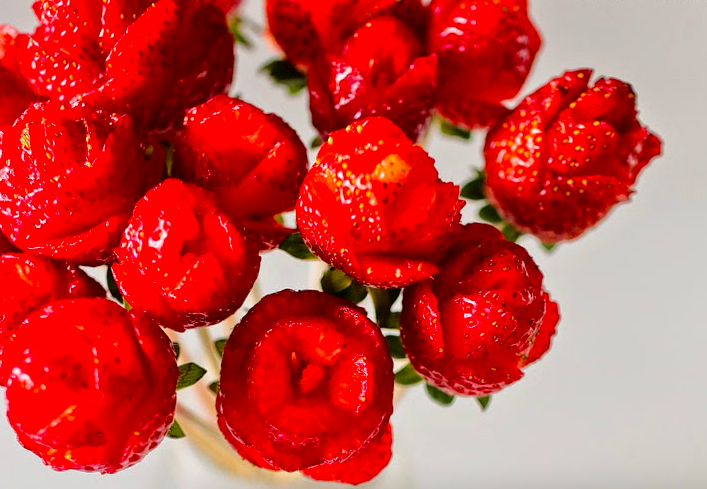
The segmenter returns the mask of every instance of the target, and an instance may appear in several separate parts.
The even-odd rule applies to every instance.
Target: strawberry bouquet
[[[45,0],[36,2],[37,29],[27,34],[3,25],[0,36],[0,384],[6,388],[8,420],[20,443],[54,469],[113,473],[136,464],[167,437],[190,437],[191,426],[218,425],[211,434],[236,458],[268,472],[300,472],[311,479],[357,484],[373,479],[390,462],[393,431],[390,424],[395,388],[421,384],[434,402],[447,406],[457,397],[475,397],[484,408],[492,395],[523,377],[527,367],[548,353],[560,319],[560,308],[545,288],[542,272],[518,239],[529,234],[550,250],[558,243],[575,239],[604,219],[614,206],[629,199],[639,174],[661,151],[661,141],[637,119],[636,96],[630,84],[614,78],[592,79],[592,69],[574,69],[558,75],[513,106],[540,49],[541,38],[524,1],[422,0],[266,0],[268,34],[284,55],[263,69],[293,93],[307,89],[312,123],[320,135],[313,164],[297,132],[278,116],[227,94],[234,78],[235,41],[246,42],[235,2],[211,0]],[[485,133],[484,169],[467,182],[444,182],[423,145],[431,123],[441,123],[446,134],[468,139],[471,130]],[[318,290],[284,290],[259,298],[257,285],[262,255],[277,249],[312,263]],[[180,363],[181,333],[196,329],[220,380],[206,387],[203,368],[192,362]],[[203,389],[216,414],[202,422],[177,399],[177,389]],[[481,202],[480,222],[463,222],[461,212],[467,201]],[[228,338],[210,337],[209,327],[230,321]],[[103,273],[106,288],[93,279]]]

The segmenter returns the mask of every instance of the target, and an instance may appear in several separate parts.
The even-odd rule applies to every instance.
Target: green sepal
[[[368,296],[368,291],[366,287],[360,284],[349,277],[343,272],[334,268],[329,268],[322,276],[320,283],[323,291],[330,294],[350,301],[357,304],[363,301]]]
[[[467,141],[471,140],[471,131],[461,127],[455,125],[449,122],[445,119],[441,119],[440,124],[440,130],[442,134],[462,139]]]
[[[111,295],[114,299],[120,303],[123,303],[123,298],[115,280],[111,267],[108,267],[107,270],[106,278],[108,289]]]
[[[299,232],[295,232],[291,234],[280,243],[279,248],[297,259],[308,260],[316,259],[316,257],[309,249],[304,242]]]
[[[260,68],[260,71],[268,74],[274,83],[281,85],[287,88],[290,94],[294,95],[300,92],[307,87],[307,79],[305,74],[301,72],[293,65],[288,61],[284,59],[276,59],[267,63]]]
[[[504,221],[498,212],[492,205],[488,204],[483,207],[479,210],[479,217],[483,220],[489,223],[494,224],[498,224]]]
[[[169,430],[167,434],[167,437],[171,438],[176,439],[184,438],[186,436],[184,432],[179,424],[176,420],[174,420],[172,425]]]
[[[408,386],[417,384],[423,381],[423,378],[417,373],[412,365],[408,364],[397,372],[395,374],[395,382],[399,384]]]
[[[476,178],[470,181],[463,186],[460,192],[460,197],[470,200],[485,200],[486,198],[484,191],[486,176],[484,171],[478,171]]]
[[[451,405],[455,401],[455,396],[447,393],[429,384],[426,384],[426,391],[430,398],[440,405],[447,406]]]
[[[176,389],[183,389],[191,386],[195,384],[206,374],[206,370],[200,366],[192,362],[190,362],[179,366],[179,376]]]
[[[516,242],[523,234],[515,228],[511,223],[507,223],[502,227],[501,231],[506,240],[512,242]]]
[[[487,396],[477,397],[476,398],[477,401],[480,406],[482,411],[486,411],[491,401],[491,397],[492,396],[488,395]]]
[[[541,245],[546,252],[550,253],[554,252],[557,247],[558,243],[541,243]]]
[[[389,335],[384,337],[385,338],[391,357],[397,359],[402,359],[406,358],[406,354],[401,341],[400,336],[394,335]]]

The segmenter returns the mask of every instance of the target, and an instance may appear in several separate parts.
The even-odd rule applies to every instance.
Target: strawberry
[[[188,111],[183,129],[175,142],[174,159],[172,175],[186,182],[195,184],[214,193],[220,208],[227,213],[229,219],[242,225],[266,250],[274,247],[291,232],[276,222],[273,216],[294,209],[299,190],[307,170],[307,151],[294,130],[276,115],[266,113],[248,103],[222,95]]]
[[[254,245],[244,237],[242,230],[231,223],[223,212],[215,204],[211,195],[198,187],[173,179],[168,179],[148,192],[136,205],[117,252],[119,261],[112,266],[116,282],[124,298],[136,309],[142,311],[162,326],[180,331],[190,328],[219,323],[233,314],[242,304],[258,276],[260,260]]]
[[[219,424],[226,439],[245,457],[257,465],[275,470],[296,471],[326,464],[347,463],[368,447],[387,426],[392,411],[393,383],[393,364],[383,335],[362,309],[344,300],[321,292],[285,290],[265,297],[251,309],[233,331],[225,346],[217,405]],[[377,453],[385,454],[384,446],[373,450]],[[363,475],[351,473],[351,478]],[[389,444],[388,438],[380,441]]]
[[[520,379],[523,375],[522,368],[540,358],[549,348],[559,317],[558,307],[543,289],[542,275],[528,253],[519,245],[506,241],[499,231],[486,224],[467,225],[454,239],[453,245],[440,265],[440,272],[431,280],[427,280],[405,289],[401,319],[401,340],[412,365],[430,384],[450,394],[481,396],[489,395]]]
[[[102,6],[91,0],[46,0],[38,4],[37,12],[40,24],[34,35],[22,35],[18,40],[18,61],[23,74],[36,92],[43,96],[71,103],[73,107],[87,105],[89,111],[97,109],[131,115],[138,125],[145,128],[164,130],[181,121],[185,110],[227,90],[232,80],[234,59],[233,42],[222,10],[210,2],[190,0],[159,0],[155,2],[144,0],[105,0]]]
[[[457,229],[463,204],[459,199],[459,187],[440,180],[432,158],[420,147],[413,144],[397,126],[383,118],[370,118],[333,133],[318,154],[317,161],[306,177],[297,204],[297,223],[303,239],[316,255],[362,284],[385,288],[405,286],[428,278],[437,272],[436,261],[444,250],[448,235]]]
[[[389,16],[375,18],[358,29],[347,39],[340,54],[332,55],[312,64],[309,73],[310,108],[313,124],[325,138],[330,132],[344,128],[351,122],[371,116],[384,116],[398,125],[410,139],[417,140],[427,127],[435,100],[437,68],[436,56],[423,56],[423,47],[413,31],[399,19]],[[383,38],[387,39],[384,44],[379,41]]]
[[[323,481],[331,481],[348,484],[355,485],[370,481],[380,473],[388,464],[392,456],[392,429],[389,423],[383,431],[356,454],[343,462],[319,465],[302,471],[304,475],[313,479]]]
[[[34,93],[22,75],[17,60],[17,40],[19,33],[9,25],[0,25],[0,131],[5,126],[11,125],[32,103],[41,101],[41,97]]]
[[[528,15],[527,0],[503,0],[491,2],[486,0],[433,0],[429,8],[431,17],[428,38],[430,52],[437,55],[439,62],[438,78],[439,88],[437,108],[441,115],[454,125],[470,129],[487,127],[508,112],[501,102],[512,98],[518,93],[528,75],[541,44],[541,39]]]
[[[143,146],[147,143],[136,135],[129,116],[109,116],[98,112],[84,118],[67,109],[59,110],[53,102],[32,105],[10,128],[5,130],[2,142],[3,165],[0,182],[0,229],[20,248],[58,259],[84,265],[98,265],[115,259],[113,248],[117,245],[135,203],[152,186],[159,182],[165,171],[163,151],[153,145],[151,152]]]
[[[270,33],[276,42],[283,50],[287,59],[294,64],[307,67],[324,54],[340,52],[348,38],[359,28],[377,17],[391,16],[401,20],[415,32],[422,32],[425,26],[426,16],[425,8],[419,0],[266,0],[266,9]]]
[[[53,261],[45,257],[35,256],[25,253],[10,253],[0,255],[0,311],[0,362],[5,344],[24,319],[32,312],[54,301],[65,299],[87,297],[105,297],[105,290],[96,282],[77,267],[63,263]],[[0,385],[5,385],[6,380],[2,375],[2,364],[0,363]]]
[[[138,312],[129,312],[114,302],[98,298],[66,300],[52,303],[29,315],[6,344],[3,355],[3,370],[7,376],[7,417],[22,446],[34,453],[55,470],[77,470],[110,474],[134,465],[163,440],[173,422],[176,403],[176,385],[179,374],[171,341],[159,327]]]
[[[548,243],[576,238],[604,218],[615,204],[628,200],[637,177],[644,167],[661,152],[661,141],[637,120],[634,93],[630,85],[615,79],[601,79],[590,87],[591,70],[576,70],[556,78],[521,102],[515,110],[497,124],[488,134],[485,147],[486,171],[486,195],[502,216],[522,232],[531,233]]]

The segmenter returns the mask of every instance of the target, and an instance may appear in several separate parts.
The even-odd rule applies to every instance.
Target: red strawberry
[[[105,0],[102,7],[92,0],[47,0],[38,4],[37,13],[41,22],[34,36],[20,36],[18,59],[22,72],[37,93],[47,97],[71,102],[73,106],[89,105],[88,110],[97,109],[131,115],[138,125],[151,129],[168,129],[173,123],[181,121],[185,110],[227,90],[232,80],[234,59],[233,41],[221,9],[209,2],[188,0],[160,0],[154,3],[146,0]]]
[[[270,32],[284,52],[287,59],[297,65],[308,66],[320,57],[328,53],[339,53],[345,44],[345,40],[363,25],[377,17],[390,16],[400,19],[415,32],[423,32],[426,18],[425,8],[419,0],[267,0],[266,8]]]
[[[118,250],[118,262],[112,266],[116,282],[126,300],[136,309],[144,312],[162,326],[180,331],[190,328],[219,323],[233,314],[240,306],[253,286],[259,271],[260,259],[253,244],[247,241],[239,227],[234,226],[217,206],[208,192],[175,179],[169,179],[148,192],[136,205]]]
[[[306,469],[323,464],[347,463],[367,448],[387,425],[392,411],[393,380],[392,361],[379,328],[365,316],[365,311],[344,300],[319,292],[286,290],[263,298],[235,328],[225,347],[221,372],[220,391],[217,400],[219,425],[225,437],[242,455],[255,464],[269,468],[290,471]],[[352,479],[364,475],[351,473]],[[376,448],[376,452],[384,454],[385,450]]]
[[[125,33],[130,25],[138,19],[153,2],[153,0],[104,0],[101,22],[103,27],[100,33],[100,41],[102,44],[104,54],[110,53],[116,43]]]
[[[316,255],[361,283],[378,287],[402,287],[430,277],[438,270],[435,263],[445,248],[449,234],[457,229],[463,204],[459,199],[459,187],[440,180],[433,161],[423,149],[414,145],[392,122],[382,118],[370,118],[333,133],[320,150],[316,163],[305,178],[297,205],[297,223],[303,239]]]
[[[36,253],[79,264],[94,265],[109,262],[115,258],[113,248],[117,245],[135,203],[152,186],[162,178],[165,170],[163,151],[153,145],[150,153],[136,134],[130,117],[110,116],[97,112],[86,118],[79,117],[70,110],[59,110],[53,102],[32,105],[3,135],[2,148],[4,164],[0,181],[0,229],[19,247]]]
[[[431,16],[429,35],[429,50],[439,58],[439,97],[437,107],[442,116],[455,125],[471,129],[488,126],[507,112],[501,103],[516,96],[528,75],[542,41],[528,16],[526,0],[503,0],[491,2],[484,0],[433,0],[430,6]]]
[[[0,130],[5,126],[11,125],[32,103],[40,101],[41,97],[34,93],[22,75],[17,60],[17,38],[19,34],[15,29],[7,25],[0,25]]]
[[[307,151],[294,130],[278,117],[264,112],[245,102],[224,96],[216,96],[206,103],[189,111],[185,119],[184,128],[175,142],[174,160],[172,175],[186,182],[193,183],[214,193],[220,208],[226,212],[230,220],[244,226],[265,249],[276,246],[291,232],[276,222],[273,216],[294,209],[298,193],[307,170]]]
[[[125,35],[118,41],[106,60],[105,83],[95,92],[80,98],[85,103],[116,112],[127,111],[147,127],[167,127],[177,115],[181,116],[185,110],[206,101],[214,95],[227,91],[232,79],[234,62],[233,39],[226,24],[223,12],[212,4],[180,0],[160,0],[148,8],[126,31]],[[124,76],[133,72],[135,76]]]
[[[636,117],[635,96],[629,84],[613,79],[602,79],[589,87],[590,70],[577,70],[558,77],[528,97],[511,113],[488,133],[485,151],[487,179],[486,190],[489,199],[504,217],[521,231],[534,234],[547,243],[576,238],[603,218],[615,204],[627,200],[638,175],[651,159],[660,153],[660,140],[639,123]]]
[[[423,56],[422,46],[415,33],[401,21],[394,17],[376,17],[358,29],[346,42],[340,54],[326,58],[313,64],[309,72],[310,107],[313,124],[325,138],[331,132],[345,127],[352,122],[371,116],[383,116],[393,121],[413,140],[417,140],[427,127],[435,100],[437,68],[437,62],[435,56]],[[387,39],[384,44],[379,41],[383,38]]]
[[[87,297],[105,297],[105,290],[96,282],[77,267],[51,260],[45,257],[35,256],[24,253],[0,254],[0,316],[0,360],[1,362],[4,346],[12,334],[29,314],[52,302],[63,299]],[[2,368],[0,363],[0,385],[5,385],[6,380],[2,374]]]
[[[520,246],[505,240],[499,232],[484,223],[465,226],[455,240],[433,281],[427,280],[406,289],[404,293],[401,321],[401,340],[413,366],[430,384],[451,394],[482,396],[493,393],[523,377],[521,368],[540,358],[549,348],[559,317],[557,306],[542,288],[542,275],[528,253]]]
[[[77,299],[55,302],[33,313],[21,324],[5,347],[3,355],[3,370],[7,375],[7,413],[10,424],[17,434],[19,442],[56,470],[78,470],[110,474],[134,465],[163,440],[173,422],[176,402],[176,385],[179,374],[171,341],[157,325],[135,311],[128,312],[116,303],[103,299]]]
[[[380,473],[388,464],[392,456],[392,430],[390,423],[378,437],[369,443],[356,454],[343,462],[319,465],[302,471],[304,475],[316,480],[337,482],[354,485],[370,481]]]

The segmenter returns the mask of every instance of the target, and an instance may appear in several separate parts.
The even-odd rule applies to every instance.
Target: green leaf
[[[452,124],[446,120],[442,119],[440,125],[440,129],[442,134],[450,136],[459,138],[467,141],[471,139],[471,132],[461,127],[456,126]]]
[[[523,234],[519,231],[512,225],[510,223],[506,223],[503,227],[501,231],[506,240],[512,242],[516,242]]]
[[[320,136],[315,136],[317,137],[314,137],[310,144],[310,149],[316,149],[320,148],[323,144],[323,141]]]
[[[222,339],[215,341],[214,344],[216,350],[220,357],[224,357],[223,356],[224,349],[227,341],[226,339]]]
[[[303,241],[299,232],[294,232],[284,239],[279,246],[279,248],[296,258],[306,260],[317,259],[315,257]]]
[[[400,319],[401,313],[399,312],[391,312],[387,320],[385,325],[381,325],[381,327],[389,329],[399,329],[400,327]]]
[[[167,141],[161,141],[161,144],[166,153],[165,158],[166,168],[168,176],[171,176],[173,164],[174,147],[171,142]]]
[[[350,301],[357,304],[363,301],[368,296],[368,291],[366,287],[353,280],[344,273],[334,268],[329,268],[322,276],[320,283],[323,291],[330,294]]]
[[[117,301],[123,304],[123,298],[121,293],[115,281],[114,276],[110,267],[108,267],[107,272],[106,278],[108,289],[112,297]]]
[[[380,327],[386,327],[391,313],[391,308],[401,293],[401,289],[380,289],[369,287],[368,289],[373,301],[377,322]]]
[[[413,385],[422,382],[423,378],[417,373],[412,365],[408,364],[399,371],[395,373],[395,382],[402,385]]]
[[[177,342],[173,342],[172,344],[176,359],[178,359],[180,355],[181,349],[180,344]]]
[[[430,398],[439,404],[445,406],[451,405],[455,401],[455,396],[449,394],[429,384],[426,384],[426,390]]]
[[[244,33],[244,28],[248,28],[253,34],[260,35],[262,28],[245,17],[234,17],[229,23],[228,27],[236,43],[240,44],[249,49],[253,47],[253,44],[250,40]]]
[[[320,281],[323,291],[335,295],[345,290],[353,283],[353,279],[349,277],[343,272],[334,268],[329,268],[322,276]]]
[[[484,172],[479,171],[476,178],[470,181],[461,188],[460,196],[466,199],[471,200],[485,200],[485,196],[484,189],[486,177]]]
[[[492,224],[497,224],[503,222],[503,220],[496,209],[490,204],[483,207],[479,210],[479,217],[483,220]]]
[[[209,385],[209,389],[215,394],[218,394],[219,392],[219,383],[218,381],[214,381]]]
[[[296,94],[307,87],[307,80],[306,75],[301,72],[293,65],[289,61],[282,59],[276,59],[267,63],[259,70],[268,74],[274,83],[285,86],[291,94]]]
[[[541,245],[548,253],[552,253],[556,248],[557,247],[557,243],[541,243]]]
[[[386,342],[390,353],[393,358],[398,359],[402,359],[406,358],[406,354],[401,341],[400,336],[393,335],[385,336]]]
[[[191,386],[198,382],[206,373],[206,370],[200,366],[192,362],[190,362],[179,366],[179,376],[177,384],[177,389],[183,389]]]
[[[488,396],[478,397],[476,399],[480,406],[482,411],[486,411],[491,401],[491,397],[489,394]]]
[[[167,435],[169,438],[178,439],[183,438],[186,436],[184,432],[179,424],[175,419],[173,423],[168,432]]]

